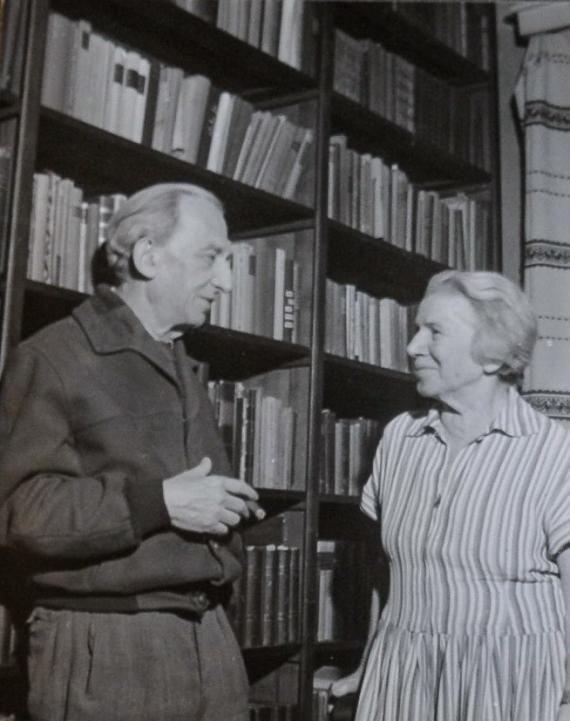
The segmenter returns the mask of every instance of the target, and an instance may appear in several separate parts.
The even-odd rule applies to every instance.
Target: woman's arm
[[[356,670],[352,673],[335,681],[331,686],[331,695],[335,697],[340,697],[357,691],[359,687],[365,667],[371,645],[377,629],[380,606],[379,592],[376,587],[373,587],[371,598],[368,633],[365,647],[359,664]]]
[[[565,680],[563,690],[563,697],[559,712],[558,721],[570,721],[570,548],[567,548],[558,555],[557,560],[560,576],[565,607],[565,626],[566,648]]]

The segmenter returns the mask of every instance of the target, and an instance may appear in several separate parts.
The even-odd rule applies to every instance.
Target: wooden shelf
[[[193,358],[210,363],[210,377],[214,379],[239,380],[305,359],[308,364],[309,349],[303,346],[275,340],[251,334],[210,326],[205,326],[191,331],[185,336],[187,350]]]
[[[353,2],[337,2],[335,6],[335,23],[346,32],[356,38],[369,38],[381,43],[388,49],[401,55],[425,70],[453,84],[462,85],[485,83],[489,81],[489,73],[444,43],[433,37],[422,27],[401,13],[392,9],[389,2],[359,3],[357,8]]]
[[[351,502],[343,504],[328,501],[328,497],[324,496],[325,500],[321,500],[319,507],[319,538],[328,539],[342,539],[363,541],[375,543],[379,543],[379,533],[378,524],[363,513],[360,509],[360,498],[351,499]]]
[[[242,651],[246,657],[260,657],[264,658],[273,656],[284,657],[294,655],[299,652],[301,645],[299,642],[294,644],[287,644],[267,646],[246,647],[242,648]]]
[[[417,139],[415,135],[377,114],[351,99],[335,92],[332,98],[332,133],[347,134],[349,141],[349,145],[359,152],[365,152],[381,156],[385,162],[398,164],[408,175],[413,182],[436,184],[440,187],[459,184],[468,185],[489,183],[492,177],[488,172],[463,161],[424,141]]]
[[[304,346],[284,342],[251,334],[210,326],[204,326],[189,332],[186,336],[186,343],[190,355],[198,360],[209,362],[211,379],[222,378],[229,380],[240,380],[285,365],[307,359],[308,363],[309,349]],[[87,297],[82,293],[28,280],[26,284],[26,291],[23,335],[28,336],[48,323],[68,315],[74,307]]]
[[[290,489],[276,489],[256,487],[256,490],[259,494],[262,504],[265,504],[273,506],[286,507],[294,506],[299,507],[303,506],[305,502],[305,492],[303,491]]]
[[[164,0],[100,0],[96,3],[85,0],[53,0],[53,9],[69,17],[88,19],[96,30],[113,39],[173,66],[180,67],[189,72],[206,74],[214,84],[236,93],[248,92],[266,96],[286,94],[316,86],[316,82],[311,76],[292,67],[206,22],[200,18]]]
[[[338,640],[334,641],[318,641],[316,645],[319,652],[326,653],[336,653],[346,651],[352,651],[362,649],[363,645],[362,641],[346,640]]]
[[[197,183],[215,193],[224,203],[229,226],[233,232],[243,231],[258,227],[284,224],[312,218],[314,211],[310,208],[279,197],[225,177],[123,138],[47,108],[41,110],[37,164],[37,170],[49,169],[76,182],[88,196],[118,192],[129,194],[154,183],[177,182]]]
[[[416,394],[414,380],[410,374],[399,372],[344,358],[326,353],[324,360],[324,396],[323,407],[328,408],[345,417],[363,416],[377,419],[385,422],[403,409],[412,409],[420,405]]]
[[[351,507],[355,506],[358,507],[360,501],[359,496],[334,494],[323,494],[319,496],[319,501],[322,506],[326,505],[331,506],[340,506],[344,507],[347,506]]]
[[[393,297],[404,303],[419,301],[431,276],[445,268],[442,264],[434,262],[423,256],[403,250],[382,239],[371,237],[336,221],[329,221],[328,276],[337,282],[345,284],[355,284],[361,290],[374,295]]]

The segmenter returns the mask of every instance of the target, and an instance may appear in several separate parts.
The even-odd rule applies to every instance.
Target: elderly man
[[[34,608],[29,621],[29,711],[33,721],[241,721],[247,718],[247,681],[241,657],[222,605],[241,566],[241,545],[234,528],[253,513],[261,518],[254,489],[231,476],[208,399],[180,338],[187,329],[201,325],[215,296],[230,290],[230,244],[221,204],[211,193],[192,185],[165,183],[135,193],[116,214],[110,226],[106,255],[116,283],[102,287],[65,319],[46,328],[17,347],[5,372],[0,409],[0,530],[2,543],[20,553],[28,570],[24,579],[33,594]]]

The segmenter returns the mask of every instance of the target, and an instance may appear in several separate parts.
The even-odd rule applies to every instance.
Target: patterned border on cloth
[[[533,240],[525,243],[525,265],[527,268],[541,266],[570,270],[570,245],[546,240]]]
[[[563,392],[543,391],[529,391],[523,394],[525,398],[537,411],[541,412],[550,417],[562,420],[570,420],[570,393]]]
[[[526,126],[540,124],[552,130],[565,131],[570,131],[570,108],[554,105],[542,100],[536,100],[534,101],[529,101],[525,103],[525,117],[524,121]]]

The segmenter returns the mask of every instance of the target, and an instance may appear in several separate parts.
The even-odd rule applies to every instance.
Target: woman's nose
[[[415,357],[420,353],[421,347],[421,340],[420,331],[417,331],[410,341],[407,346],[407,354],[411,357]]]

